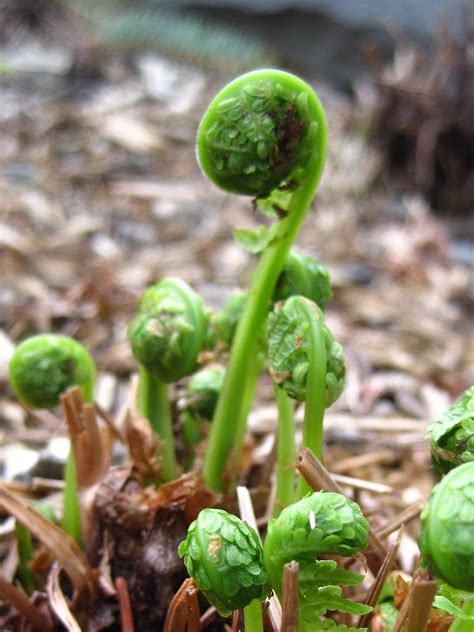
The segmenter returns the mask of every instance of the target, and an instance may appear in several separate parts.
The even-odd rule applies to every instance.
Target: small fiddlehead
[[[207,341],[208,313],[201,298],[184,281],[174,278],[167,278],[146,290],[141,300],[138,314],[128,328],[128,335],[134,356],[140,364],[140,373],[138,397],[139,410],[148,420],[160,439],[158,450],[162,465],[164,480],[172,480],[176,475],[173,425],[168,393],[168,383],[176,381],[192,373],[197,367],[199,354],[203,349]]]
[[[420,539],[420,548],[426,562],[433,574],[454,587],[474,593],[474,461],[459,466],[452,470],[433,488],[429,502],[421,515],[422,529]]]
[[[433,464],[438,474],[443,475],[455,467],[464,463],[474,461],[474,386],[471,386],[460,400],[456,402],[444,413],[437,418],[428,428],[427,437],[430,442]]]
[[[207,366],[194,374],[189,381],[186,391],[186,398],[188,402],[186,406],[186,411],[196,417],[211,421],[222,386],[226,369],[219,365]]]
[[[311,342],[308,336],[310,329],[310,323],[307,319],[302,317],[302,307],[308,307],[313,314],[313,320],[320,322],[323,340],[326,353],[326,370],[324,396],[324,403],[327,408],[336,401],[342,392],[345,381],[345,361],[341,345],[336,341],[325,323],[322,311],[316,304],[298,296],[294,296],[281,303],[276,305],[274,310],[269,315],[267,326],[268,355],[272,379],[279,385],[294,399],[303,402],[306,398],[307,377],[310,364],[308,355]]]
[[[283,568],[286,563],[293,560],[297,561],[300,567],[299,578],[300,610],[299,630],[315,629],[315,621],[329,610],[361,614],[368,612],[370,608],[341,597],[341,586],[358,584],[363,579],[361,575],[339,568],[333,560],[317,560],[316,558],[327,555],[351,556],[367,547],[369,526],[358,505],[344,496],[336,493],[316,492],[305,497],[298,502],[285,508],[278,517],[270,521],[264,544],[264,561],[271,585],[281,599]]]
[[[331,299],[333,295],[330,285],[330,280],[328,271],[318,259],[308,255],[304,255],[291,251],[288,256],[283,269],[278,279],[273,296],[273,302],[283,301],[292,296],[299,295],[307,298],[313,301],[323,310],[325,303]]]
[[[87,402],[92,402],[95,379],[95,365],[90,355],[80,343],[69,337],[57,334],[40,334],[27,339],[18,346],[9,364],[9,379],[16,396],[24,403],[35,408],[52,408],[59,403],[61,395],[70,387],[76,385],[80,387],[84,398]]]
[[[142,298],[137,316],[129,326],[128,335],[134,356],[154,377],[165,383],[171,383],[191,374],[197,367],[197,357],[206,344],[208,313],[201,298],[184,282],[179,279],[169,278],[147,289]]]
[[[203,470],[206,482],[212,489],[221,490],[223,486],[223,472],[232,450],[239,454],[247,420],[242,415],[233,431],[229,431],[228,420],[239,407],[242,390],[251,391],[246,385],[246,376],[251,373],[257,341],[260,335],[277,279],[315,193],[325,160],[326,136],[326,124],[323,110],[316,96],[307,84],[291,74],[274,70],[263,70],[246,74],[232,82],[215,97],[204,116],[198,131],[197,152],[202,169],[213,182],[225,190],[261,198],[269,198],[277,187],[286,189],[284,204],[279,206],[279,215],[252,279],[247,300],[235,334],[223,388],[215,413]]]
[[[303,427],[303,446],[311,449],[321,461],[323,457],[323,422],[325,409],[337,399],[343,390],[345,378],[345,362],[341,347],[325,324],[322,310],[313,302],[301,296],[293,296],[282,303],[276,304],[267,321],[267,348],[270,372],[275,384],[284,389],[289,396],[300,401],[305,401],[305,409]],[[301,477],[298,484],[297,497],[301,497],[311,489]]]
[[[218,509],[203,509],[195,521],[190,525],[186,539],[179,545],[179,555],[184,558],[186,568],[210,603],[223,615],[228,615],[234,610],[245,607],[254,600],[264,601],[269,592],[268,580],[263,564],[263,550],[257,534],[249,525],[233,515]]]
[[[95,364],[88,352],[80,343],[69,337],[57,334],[40,334],[27,339],[18,346],[9,364],[9,379],[16,396],[27,405],[37,408],[52,408],[59,403],[61,395],[72,386],[79,386],[85,403],[92,403],[96,373]],[[81,524],[79,504],[77,495],[74,456],[71,448],[66,464],[64,473],[65,483],[62,526],[79,544],[81,540]]]

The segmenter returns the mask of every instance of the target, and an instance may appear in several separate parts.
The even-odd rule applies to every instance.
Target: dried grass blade
[[[23,617],[29,622],[33,629],[42,632],[48,632],[53,630],[53,623],[46,615],[41,612],[21,590],[10,583],[0,576],[0,599],[8,603]]]
[[[57,563],[54,563],[49,574],[46,588],[51,607],[58,618],[63,624],[69,632],[81,632],[81,628],[70,610],[66,599],[60,587],[59,579],[60,569]]]
[[[70,578],[75,590],[75,600],[92,602],[95,598],[96,588],[96,580],[94,572],[84,555],[74,541],[58,527],[53,524],[16,496],[0,485],[0,506],[6,511],[12,515],[20,522],[38,539],[49,549],[51,553],[58,561]]]
[[[298,588],[299,566],[298,562],[294,561],[284,564],[283,581],[282,616],[280,632],[297,632],[298,628]]]
[[[387,537],[403,524],[406,524],[419,516],[424,507],[424,503],[418,501],[405,509],[398,515],[394,517],[392,520],[381,527],[375,532],[380,539],[384,539]]]

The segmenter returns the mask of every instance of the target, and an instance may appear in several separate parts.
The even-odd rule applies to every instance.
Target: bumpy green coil
[[[187,393],[190,403],[187,409],[192,415],[201,417],[208,420],[211,420],[214,412],[218,397],[222,387],[225,373],[225,369],[221,366],[214,366],[210,367],[206,367],[194,374],[190,380],[187,389]]]
[[[333,294],[330,285],[330,280],[328,271],[318,259],[308,255],[304,255],[291,251],[287,259],[282,272],[278,280],[273,297],[274,302],[282,301],[294,295],[301,295],[313,301],[322,309],[327,301],[331,299]]]
[[[291,397],[300,401],[304,401],[306,396],[306,379],[308,368],[308,322],[300,318],[298,308],[298,302],[302,297],[291,297],[283,303],[275,305],[275,309],[270,313],[267,324],[268,356],[270,363],[270,370],[273,380],[283,388]],[[320,319],[327,356],[325,406],[329,406],[336,401],[342,392],[345,381],[345,361],[341,345],[337,342],[324,322],[324,317],[322,311],[315,303],[311,303],[316,318]]]
[[[18,399],[30,406],[37,408],[51,408],[57,405],[60,397],[69,387],[76,385],[80,387],[84,396],[89,402],[92,398],[92,392],[95,379],[95,366],[91,357],[84,347],[77,341],[66,336],[55,334],[42,334],[28,338],[18,346],[9,364],[9,380]]]
[[[179,545],[179,555],[184,558],[186,568],[210,603],[225,617],[233,611],[247,606],[253,599],[264,600],[269,592],[267,576],[263,566],[263,550],[256,532],[246,523],[225,511],[217,509],[203,509],[197,519],[190,525],[186,539]]]
[[[434,574],[455,588],[473,592],[474,588],[474,461],[454,468],[434,487],[428,504],[421,516],[422,528],[420,539],[420,548],[428,566]]]
[[[318,125],[310,119],[306,89],[296,92],[297,85],[293,76],[279,71],[268,70],[248,73],[229,84],[208,107],[199,127],[197,141],[197,156],[202,169],[209,179],[222,189],[230,192],[262,198],[267,197],[272,191],[294,175],[298,168],[304,166],[310,153],[314,151],[315,138],[318,133]]]
[[[128,328],[128,335],[134,356],[152,375],[164,383],[174,382],[191,373],[196,369],[198,356],[206,344],[208,313],[200,296],[180,279],[168,278],[146,290],[140,304],[139,312]]]
[[[432,458],[433,464],[438,474],[442,475],[455,467],[464,463],[474,461],[474,386],[471,386],[460,400],[452,405],[447,411],[438,417],[428,429],[427,437],[431,444]]]

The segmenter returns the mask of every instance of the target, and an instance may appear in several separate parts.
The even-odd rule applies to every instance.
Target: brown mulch
[[[182,64],[173,65],[169,71],[196,78],[195,91],[178,102],[152,94],[143,73],[143,58],[106,54],[100,65],[102,79],[78,82],[59,69],[52,75],[23,71],[7,75],[1,80],[17,107],[1,106],[0,152],[0,430],[3,450],[15,441],[40,450],[52,435],[66,433],[62,412],[29,414],[15,402],[7,383],[7,363],[15,344],[28,335],[49,330],[74,336],[86,345],[99,365],[98,402],[124,430],[124,408],[130,400],[130,377],[136,367],[125,334],[144,287],[165,276],[180,276],[200,291],[211,306],[218,307],[234,288],[245,285],[254,261],[231,241],[233,228],[257,224],[250,200],[222,194],[202,177],[194,159],[194,138],[200,115],[223,79]],[[434,481],[424,436],[427,424],[472,382],[472,335],[468,315],[473,302],[472,269],[453,255],[453,243],[462,232],[459,224],[433,214],[420,192],[398,197],[383,184],[381,154],[367,143],[363,132],[372,112],[365,102],[351,103],[322,85],[322,95],[331,127],[328,163],[318,196],[297,243],[299,249],[319,257],[329,267],[335,295],[327,310],[328,324],[346,351],[348,374],[345,393],[326,417],[327,465],[332,472],[373,482],[373,487],[344,486],[363,506],[377,529],[412,504],[426,499]],[[268,483],[274,444],[275,416],[269,382],[262,378],[258,399],[251,416],[243,482],[253,488],[257,518],[265,518],[266,498],[261,491]],[[155,503],[155,523],[146,525],[152,542],[171,524],[178,541],[184,533],[183,513],[160,513]],[[397,564],[410,573],[416,566],[418,529],[415,522],[406,527]],[[140,541],[143,582],[157,570]],[[4,573],[9,570],[9,528],[5,530],[2,543]],[[117,613],[107,609],[97,615],[97,629],[104,629]],[[118,480],[119,473],[107,485],[132,485],[134,493],[143,493],[135,478]],[[131,587],[135,595],[148,589],[137,582]],[[126,563],[116,574],[127,577]]]

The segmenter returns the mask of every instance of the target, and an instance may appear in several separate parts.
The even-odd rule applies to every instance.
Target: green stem
[[[473,626],[473,620],[464,620],[460,618],[456,618],[451,625],[448,632],[472,632]],[[474,616],[474,601],[469,601],[465,600],[463,604],[462,609],[463,613],[466,615]]]
[[[241,404],[237,412],[235,448],[232,455],[232,479],[234,483],[237,479],[241,456],[247,425],[248,416],[251,408],[257,384],[258,378],[263,367],[259,357],[256,357],[253,365],[249,368],[249,372],[246,378],[241,399]]]
[[[303,302],[301,306],[301,314],[307,321],[309,326],[308,337],[309,342],[308,349],[308,371],[306,381],[306,396],[303,426],[303,441],[302,446],[310,448],[321,462],[323,458],[323,424],[325,409],[326,371],[326,351],[319,312],[314,312],[309,303]],[[301,499],[304,495],[312,490],[302,476],[300,477],[297,487],[296,499]]]
[[[284,508],[292,503],[294,499],[294,481],[295,479],[294,468],[296,460],[295,429],[294,411],[293,402],[284,390],[274,383],[274,388],[278,412],[277,466],[276,483],[276,490],[275,501],[273,511],[273,517],[277,517]]]
[[[306,172],[306,177],[291,199],[286,217],[279,221],[276,235],[262,255],[252,277],[247,300],[234,337],[223,387],[217,405],[213,421],[203,468],[204,477],[208,487],[216,491],[223,491],[223,474],[227,460],[232,449],[238,450],[236,429],[232,430],[231,422],[240,406],[242,394],[242,384],[255,361],[257,341],[266,317],[276,282],[282,270],[292,244],[298,233],[308,209],[313,199],[322,170],[324,160],[315,160],[313,165]]]
[[[263,622],[262,609],[261,602],[255,598],[249,605],[244,608],[244,616],[245,632],[263,632]]]
[[[15,527],[15,534],[17,545],[18,563],[17,572],[23,588],[28,595],[33,591],[35,584],[35,579],[33,571],[30,569],[29,564],[33,557],[33,547],[32,536],[26,527],[17,521]]]
[[[173,431],[171,410],[168,395],[168,388],[167,384],[161,382],[147,371],[141,364],[139,370],[139,379],[138,404],[140,413],[149,421],[151,426],[160,439],[160,444],[158,447],[158,454],[161,460],[164,478],[168,481],[175,479],[176,474],[175,444]]]

